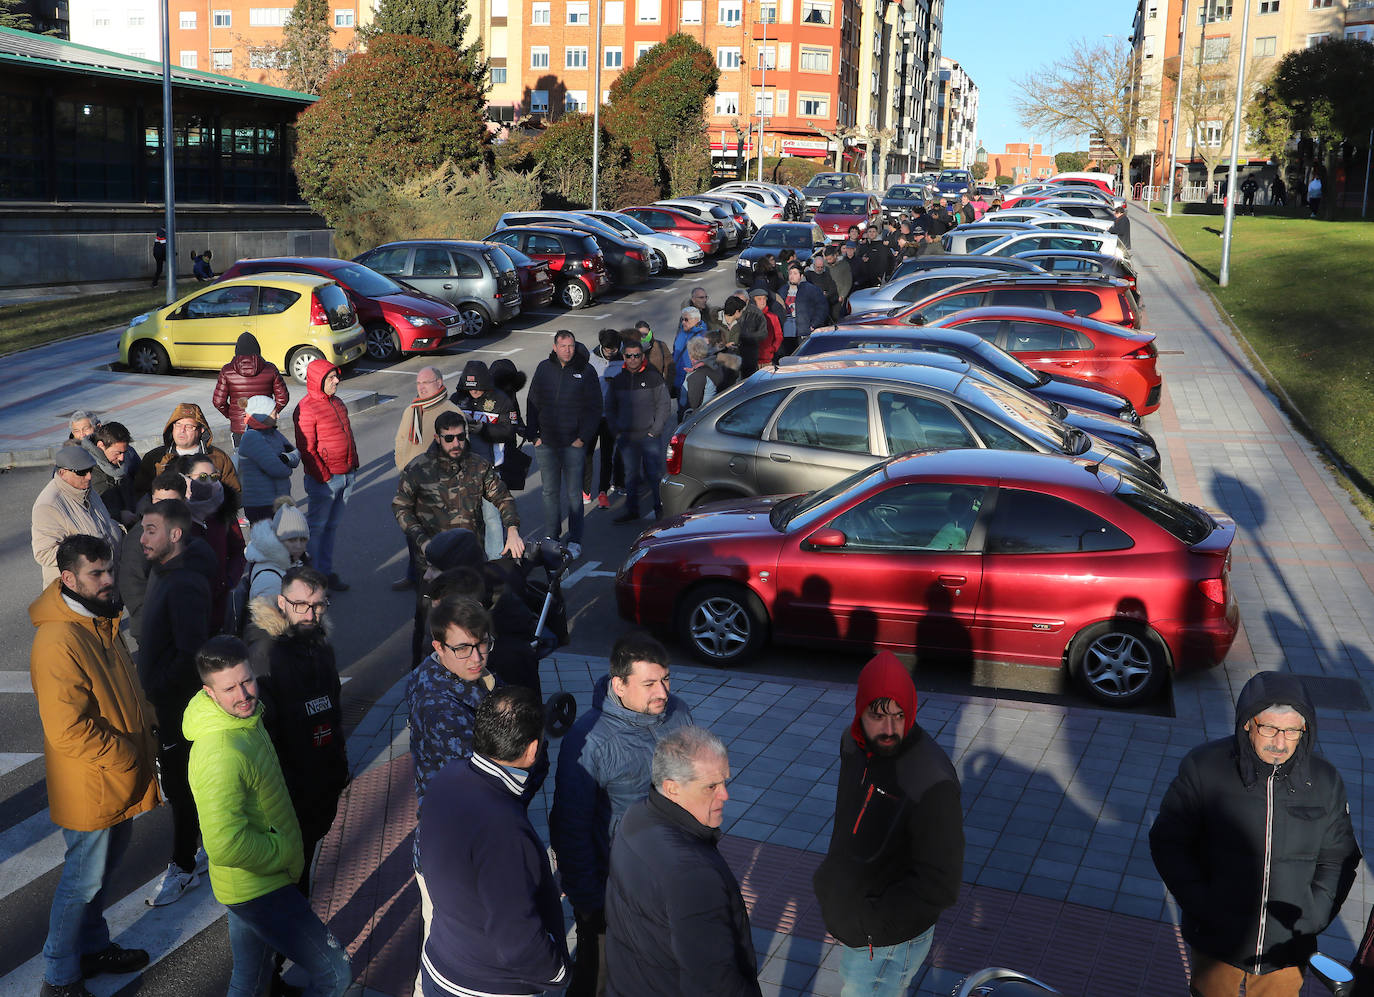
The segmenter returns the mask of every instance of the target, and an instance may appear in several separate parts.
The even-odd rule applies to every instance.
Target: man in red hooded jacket
[[[929,951],[939,913],[956,902],[962,875],[964,843],[959,780],[946,752],[915,722],[917,694],[909,673],[891,652],[880,652],[860,672],[854,722],[842,736],[835,819],[828,853],[812,881],[828,931],[844,945],[839,968],[845,991],[895,997],[906,994]]]
[[[341,376],[341,368],[320,357],[307,367],[307,394],[298,404],[293,414],[296,443],[304,470],[308,505],[306,518],[309,529],[308,551],[311,565],[328,577],[330,591],[345,591],[349,588],[334,571],[332,564],[334,544],[338,525],[354,484],[359,458],[346,406],[336,395]]]

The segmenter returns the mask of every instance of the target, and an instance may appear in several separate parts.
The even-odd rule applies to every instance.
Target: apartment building
[[[899,82],[896,100],[899,110],[893,151],[889,160],[889,171],[900,174],[924,171],[940,165],[934,154],[935,119],[937,111],[938,77],[942,38],[943,0],[903,0],[898,33],[901,51],[895,74]]]
[[[990,182],[1001,176],[1010,177],[1013,184],[1048,178],[1057,172],[1053,155],[1044,153],[1040,143],[1007,143],[1003,152],[988,154],[988,178]]]
[[[521,0],[468,0],[467,10],[470,20],[463,40],[466,47],[479,42],[490,67],[487,113],[490,120],[503,124],[511,123],[522,114],[525,81],[521,68],[523,34],[527,20],[523,13]]]
[[[939,78],[934,155],[943,167],[968,169],[973,165],[977,148],[978,87],[958,62],[943,55],[939,61]]]
[[[1133,23],[1132,40],[1138,66],[1136,91],[1141,95],[1134,139],[1135,155],[1157,153],[1150,183],[1168,183],[1167,161],[1180,59],[1180,39],[1182,34],[1184,95],[1174,159],[1194,183],[1207,180],[1207,159],[1224,164],[1230,155],[1229,124],[1233,111],[1234,81],[1244,58],[1248,92],[1264,80],[1284,54],[1339,36],[1374,42],[1374,0],[1188,0],[1186,25],[1182,0],[1138,0]],[[1248,130],[1241,133],[1240,167],[1263,168],[1268,161],[1264,152],[1247,146]],[[1240,52],[1241,21],[1245,2],[1251,3],[1247,52]],[[1144,182],[1148,167],[1135,178]]]

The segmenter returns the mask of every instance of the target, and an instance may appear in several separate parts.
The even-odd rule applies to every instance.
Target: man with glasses
[[[482,503],[484,499],[497,509],[505,530],[505,545],[501,552],[519,558],[525,553],[516,504],[496,469],[485,459],[468,449],[469,426],[460,411],[448,411],[439,414],[434,422],[435,430],[429,449],[406,465],[400,476],[392,507],[397,522],[406,537],[421,577],[429,566],[424,555],[431,539],[444,531],[457,528],[469,530],[479,537],[483,537]]]
[[[662,515],[660,480],[664,472],[663,432],[668,427],[672,407],[668,388],[658,371],[646,363],[644,348],[637,334],[632,330],[622,338],[621,351],[624,367],[610,382],[606,402],[606,417],[624,464],[626,479],[626,508],[613,522],[626,523],[640,518],[641,491],[647,479],[655,520]]]
[[[290,568],[282,578],[280,594],[273,600],[261,597],[250,603],[245,638],[250,650],[249,659],[259,683],[261,699],[267,707],[266,726],[274,744],[301,833],[305,866],[297,886],[309,897],[309,874],[315,849],[333,824],[340,795],[349,778],[341,709],[341,682],[328,630],[328,578],[310,566]]]
[[[1248,997],[1296,997],[1303,985],[1303,966],[1317,947],[1317,937],[1335,918],[1352,885],[1361,854],[1354,837],[1345,788],[1337,769],[1315,752],[1316,713],[1300,677],[1263,671],[1246,682],[1237,701],[1235,734],[1197,747],[1184,758],[1150,831],[1150,847],[1156,870],[1181,909],[1182,933],[1191,950],[1191,993],[1200,997],[1236,997],[1243,986]]]
[[[100,496],[90,489],[96,460],[78,444],[61,447],[56,457],[54,475],[37,497],[31,509],[31,545],[34,558],[42,570],[42,584],[45,588],[58,578],[60,573],[56,556],[58,547],[66,537],[80,534],[98,537],[109,543],[114,553],[116,570],[123,533],[110,517]]]

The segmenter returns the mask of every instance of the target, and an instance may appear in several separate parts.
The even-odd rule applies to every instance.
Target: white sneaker
[[[570,542],[565,545],[573,561],[581,558],[582,554],[582,548],[580,543]]]
[[[194,871],[187,873],[174,863],[170,863],[153,896],[146,898],[145,903],[151,907],[167,906],[177,901],[184,893],[199,884],[200,879],[199,874]]]
[[[203,846],[197,850],[194,858],[193,867],[193,871],[198,875],[205,875],[208,871],[208,856]]]

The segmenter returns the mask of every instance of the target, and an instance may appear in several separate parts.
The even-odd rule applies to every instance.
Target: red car
[[[861,233],[871,226],[881,225],[883,213],[880,199],[874,195],[857,192],[841,192],[826,195],[817,207],[812,220],[819,225],[829,241],[845,241],[850,226],[857,226]]]
[[[433,351],[464,336],[463,318],[450,303],[408,287],[357,262],[330,258],[287,257],[244,260],[237,261],[223,272],[221,279],[271,272],[285,272],[319,274],[333,278],[347,294],[365,331],[368,353],[375,360],[391,360],[401,354]]]
[[[1154,334],[1127,330],[1112,324],[1043,309],[994,306],[964,310],[929,324],[928,328],[946,328],[972,332],[1017,357],[1025,366],[1052,375],[1069,375],[1127,397],[1141,416],[1157,411],[1161,402],[1162,378],[1157,368],[1157,350]]]
[[[573,229],[529,226],[502,229],[487,236],[483,241],[513,247],[532,259],[545,262],[553,274],[560,301],[571,310],[586,307],[601,293],[610,289],[612,282],[600,248],[590,235]]]
[[[491,243],[495,250],[507,256],[518,273],[522,301],[524,310],[546,307],[552,302],[556,294],[556,288],[550,275],[547,261],[532,259],[513,246],[500,243]]]
[[[711,503],[658,523],[638,538],[616,576],[618,613],[631,623],[675,632],[697,658],[726,666],[743,661],[769,641],[852,648],[866,654],[876,647],[961,660],[1068,669],[1095,701],[1124,708],[1150,699],[1174,671],[1215,666],[1225,658],[1238,631],[1238,608],[1229,577],[1235,521],[1178,501],[1128,476],[1078,458],[987,450],[955,450],[894,456],[814,493]]]
[[[668,207],[655,205],[623,208],[620,212],[635,218],[643,224],[657,232],[677,235],[690,239],[699,246],[706,255],[713,255],[719,252],[723,245],[723,236],[719,223],[709,222],[685,212]]]

